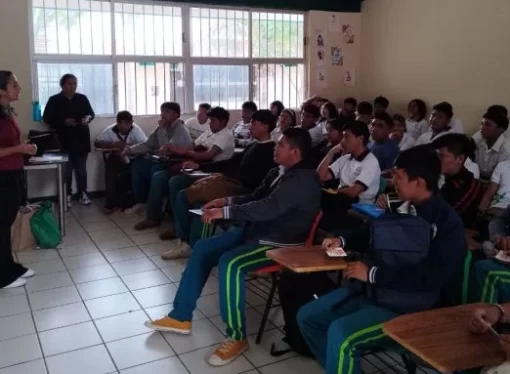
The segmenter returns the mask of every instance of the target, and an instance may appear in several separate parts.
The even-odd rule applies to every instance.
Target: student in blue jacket
[[[416,147],[401,153],[397,160],[393,180],[397,192],[401,200],[409,202],[410,212],[414,212],[430,224],[434,233],[428,257],[418,265],[368,267],[364,262],[351,262],[344,272],[344,277],[371,285],[379,296],[379,301],[365,298],[360,294],[352,295],[349,287],[341,287],[305,305],[299,310],[297,318],[299,326],[307,343],[317,359],[326,369],[326,374],[351,373],[357,374],[361,372],[360,352],[368,347],[376,347],[388,341],[382,329],[382,324],[400,314],[414,312],[431,308],[439,304],[443,289],[448,289],[461,269],[466,249],[463,226],[460,218],[454,210],[436,194],[440,170],[440,162],[435,152],[425,147]],[[341,246],[341,238],[324,239],[323,247],[328,248]],[[394,295],[393,299],[382,297],[384,293]],[[406,295],[413,300],[406,299]]]
[[[211,366],[223,366],[234,360],[248,348],[245,318],[245,274],[272,263],[266,256],[266,251],[276,247],[303,245],[316,215],[320,208],[320,181],[312,165],[307,161],[312,149],[310,133],[303,128],[291,128],[284,131],[275,148],[275,160],[279,167],[270,170],[258,188],[251,194],[214,200],[204,206],[203,221],[210,224],[212,220],[226,219],[245,224],[217,236],[199,241],[194,245],[173,304],[173,310],[165,318],[145,323],[147,327],[160,331],[168,331],[180,334],[191,334],[193,310],[212,269],[218,266],[220,304],[222,317],[227,327],[226,332],[227,338],[214,352],[208,360]]]

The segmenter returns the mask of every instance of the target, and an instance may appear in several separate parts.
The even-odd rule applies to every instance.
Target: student
[[[280,115],[285,108],[282,102],[280,101],[273,101],[270,105],[270,110],[273,115],[277,118],[279,118]]]
[[[90,133],[89,124],[94,119],[95,115],[88,99],[85,95],[76,92],[77,86],[77,77],[71,74],[64,74],[60,80],[61,92],[50,97],[45,107],[43,119],[52,129],[55,129],[63,152],[68,154],[69,161],[66,166],[66,177],[67,199],[68,208],[72,206],[72,176],[74,171],[78,192],[79,203],[86,206],[92,204],[87,193],[87,170],[86,166],[88,155],[91,150],[90,143]]]
[[[435,105],[431,114],[429,121],[430,127],[430,131],[421,135],[417,140],[415,145],[417,146],[431,143],[436,138],[447,134],[452,132],[450,124],[451,119],[453,116],[453,110],[452,105],[446,102],[442,102]]]
[[[312,104],[304,106],[301,111],[300,117],[301,123],[300,127],[305,129],[309,131],[312,141],[312,148],[316,147],[322,143],[324,138],[323,139],[322,127],[318,123],[320,116],[320,109],[316,106]]]
[[[118,182],[117,175],[122,173],[129,174],[129,159],[121,158],[121,153],[126,146],[130,146],[147,141],[147,137],[141,128],[133,122],[133,117],[131,113],[127,111],[119,111],[116,117],[116,123],[106,128],[97,138],[94,143],[95,148],[113,149],[117,150],[108,155],[105,164],[106,171],[105,175],[106,195],[106,203],[103,211],[107,214],[112,213],[115,208],[125,208],[125,206],[121,206],[118,197],[126,191],[118,192],[118,188],[123,188],[123,186],[118,186]]]
[[[214,200],[205,205],[202,219],[207,223],[219,219],[227,219],[240,222],[249,222],[250,226],[242,226],[228,231],[218,236],[197,242],[193,249],[182,277],[173,305],[173,310],[164,318],[146,323],[146,326],[155,330],[186,334],[191,334],[193,312],[204,285],[214,267],[218,265],[221,313],[223,320],[227,327],[226,333],[227,337],[208,359],[208,363],[213,366],[223,366],[234,360],[248,348],[245,318],[245,277],[247,273],[265,266],[271,263],[264,252],[275,247],[301,245],[305,241],[312,223],[320,207],[320,185],[315,171],[307,166],[306,158],[311,150],[311,140],[308,132],[300,128],[290,128],[285,131],[275,148],[275,161],[281,166],[271,170],[254,193],[248,195]]]
[[[272,131],[271,136],[272,140],[277,143],[280,137],[286,129],[296,126],[296,116],[295,112],[291,109],[283,109],[278,118],[277,127]]]
[[[508,127],[509,121],[507,117],[493,111],[485,113],[481,122],[480,129],[482,138],[476,143],[477,147],[476,154],[476,160],[480,168],[482,179],[489,179],[497,164],[510,159],[510,144],[504,134]]]
[[[340,145],[342,141],[344,128],[346,123],[354,122],[354,120],[349,117],[342,116],[340,115],[339,117],[328,121],[326,125],[326,129],[327,143],[314,155],[316,160],[314,165],[318,166],[327,154],[335,147]],[[340,151],[332,158],[331,163],[335,162],[342,154],[343,151]]]
[[[167,144],[162,147],[163,151],[168,155],[174,155],[187,159],[182,163],[182,168],[191,169],[199,169],[199,164],[205,162],[216,163],[231,159],[234,154],[235,148],[235,142],[232,133],[227,127],[229,119],[229,112],[220,107],[214,107],[208,113],[210,129],[203,133],[196,141],[184,146],[173,144]],[[162,208],[163,198],[168,192],[168,184],[172,174],[168,168],[155,172],[152,176],[150,191],[148,197],[146,213],[146,219],[136,224],[134,228],[138,231],[160,226],[163,213]],[[188,186],[196,179],[187,177]]]
[[[488,107],[486,112],[489,113],[503,116],[508,118],[508,111],[506,107],[502,105],[490,105],[492,106]],[[480,142],[482,139],[481,131],[479,130],[472,136],[475,142],[476,143]],[[507,139],[510,139],[510,136],[509,129],[507,129],[504,134]]]
[[[323,138],[325,136],[327,131],[326,129],[326,125],[329,120],[334,119],[338,117],[338,111],[336,107],[333,103],[329,102],[326,102],[321,106],[320,111],[321,116],[320,117],[318,124],[322,129]]]
[[[379,113],[386,112],[389,106],[389,101],[386,97],[382,96],[379,96],[374,99],[374,114]]]
[[[0,192],[0,285],[0,289],[5,289],[25,286],[27,282],[25,278],[35,275],[34,271],[14,261],[11,245],[11,227],[15,221],[20,207],[23,203],[25,186],[24,173],[24,155],[32,156],[36,154],[37,149],[36,145],[21,142],[21,131],[16,119],[16,115],[10,104],[19,100],[21,89],[16,76],[10,71],[0,70]]]
[[[391,169],[399,153],[399,148],[396,142],[389,138],[393,128],[393,121],[390,115],[385,112],[375,113],[375,114],[370,127],[371,134],[373,141],[368,146],[368,148],[373,155],[377,158],[382,171]]]
[[[354,119],[356,115],[357,104],[357,100],[356,99],[352,97],[347,97],[343,102],[343,104],[342,109],[340,114],[343,116],[352,118]]]
[[[235,140],[235,146],[246,148],[253,141],[250,137],[250,132],[249,128],[252,115],[257,111],[257,106],[254,102],[250,101],[243,102],[241,114],[242,120],[235,124],[232,130]]]
[[[399,114],[394,114],[392,120],[393,118],[393,127],[392,132],[389,137],[397,143],[400,151],[403,151],[413,147],[415,144],[415,140],[412,135],[407,132],[406,120],[403,116]]]
[[[466,247],[462,222],[453,209],[435,194],[440,172],[440,163],[436,153],[427,147],[416,147],[401,153],[397,161],[393,182],[401,200],[408,201],[413,205],[417,215],[434,227],[434,234],[427,259],[418,264],[370,266],[370,258],[366,263],[361,261],[350,262],[344,273],[344,278],[350,279],[349,286],[339,288],[302,307],[298,313],[298,323],[305,339],[316,358],[325,368],[327,374],[348,373],[361,373],[361,351],[367,348],[386,344],[391,340],[383,333],[382,324],[400,314],[422,311],[436,306],[440,300],[444,289],[449,288],[455,277],[461,270]],[[354,281],[357,285],[368,284],[378,297],[374,300],[368,300],[360,294],[353,293],[351,286]],[[323,245],[326,249],[342,246],[341,238],[329,238],[324,240]],[[406,297],[412,297],[415,302],[408,302]],[[424,295],[417,303],[415,298]]]
[[[369,126],[373,118],[373,105],[368,102],[360,102],[358,105],[356,115],[356,120],[364,123]]]
[[[158,126],[149,136],[145,142],[130,146],[124,147],[123,156],[140,156],[153,155],[166,156],[168,145],[175,145],[183,147],[188,147],[192,142],[189,132],[180,117],[180,104],[173,102],[164,102],[160,108],[161,114],[158,122]],[[160,171],[167,172],[168,166],[145,157],[143,158],[138,158],[131,163],[132,188],[135,205],[131,208],[124,211],[128,214],[134,214],[145,210],[149,192],[152,187],[151,182],[155,174]],[[164,180],[164,172],[158,176]]]
[[[252,192],[258,187],[267,173],[274,167],[274,151],[275,143],[271,140],[270,135],[276,124],[276,119],[269,110],[259,110],[252,115],[250,130],[254,141],[243,153],[238,155],[240,161],[235,169],[226,171],[222,174],[237,181],[246,193]],[[203,232],[203,225],[198,223],[188,211],[194,207],[189,203],[188,196],[189,179],[184,175],[172,177],[169,183],[169,193],[173,215],[174,229],[161,234],[160,239],[165,240],[175,239],[169,246],[169,250],[161,255],[164,260],[189,257],[191,248]]]
[[[195,117],[189,119],[185,121],[185,125],[190,133],[192,140],[196,140],[202,133],[209,129],[209,126],[207,114],[211,107],[211,105],[207,103],[202,103],[198,105],[198,110]]]
[[[406,120],[406,126],[407,132],[411,135],[414,140],[416,140],[422,135],[429,131],[429,124],[426,118],[426,114],[427,110],[426,105],[424,101],[419,99],[414,99],[409,102],[408,107],[408,117]]]

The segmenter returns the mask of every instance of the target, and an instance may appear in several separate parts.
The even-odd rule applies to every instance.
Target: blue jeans
[[[326,374],[350,373],[361,374],[361,350],[371,347],[377,347],[390,343],[391,339],[386,336],[382,329],[382,324],[396,316],[393,312],[370,303],[358,296],[353,296],[346,299],[349,295],[349,290],[345,288],[339,288],[303,306],[299,311],[297,317],[299,327],[308,345],[318,361],[326,370]]]
[[[139,158],[132,161],[131,166],[131,172],[133,196],[136,203],[146,203],[148,197],[152,176],[157,172],[162,170],[166,170],[169,166],[163,164],[157,163],[151,160],[143,158]]]
[[[510,265],[506,265],[498,262],[492,259],[488,259],[475,262],[472,272],[474,285],[475,300],[488,303],[499,303],[510,302]]]
[[[168,191],[168,181],[171,175],[168,169],[157,171],[152,175],[150,186],[150,189],[148,194],[147,205],[147,220],[161,220],[163,215],[162,206],[163,200],[166,195]]]

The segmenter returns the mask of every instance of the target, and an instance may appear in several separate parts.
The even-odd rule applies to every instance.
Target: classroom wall
[[[390,99],[392,112],[404,113],[409,100],[416,97],[424,99],[429,105],[446,100],[451,102],[454,108],[455,116],[462,119],[468,133],[476,132],[482,113],[491,104],[510,105],[510,76],[509,72],[510,60],[510,1],[506,0],[365,0],[362,7],[361,20],[363,27],[363,43],[361,47],[361,61],[360,96],[365,99],[372,99],[381,93]]]

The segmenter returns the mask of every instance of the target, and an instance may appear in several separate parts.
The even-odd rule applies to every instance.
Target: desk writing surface
[[[295,272],[300,273],[315,272],[339,270],[345,269],[348,266],[344,258],[334,258],[328,257],[323,249],[319,246],[301,246],[299,247],[288,247],[275,249],[267,251],[266,255],[273,260],[283,266]]]

